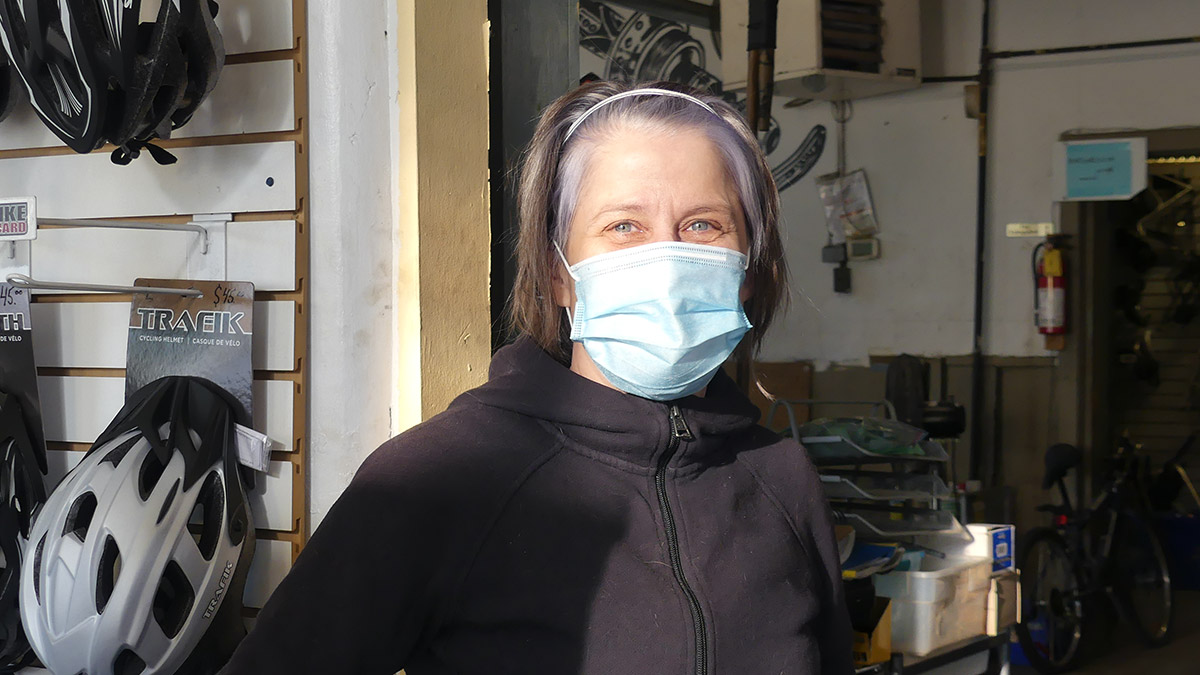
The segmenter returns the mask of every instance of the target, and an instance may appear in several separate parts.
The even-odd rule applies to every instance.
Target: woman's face
[[[747,254],[749,242],[741,206],[732,182],[727,176],[720,152],[701,130],[685,129],[671,133],[629,129],[617,131],[594,148],[584,174],[564,253],[571,266],[598,254],[656,242],[686,242],[723,247]],[[560,264],[555,278],[556,302],[562,307],[572,307],[575,303],[574,285]],[[742,302],[749,298],[749,287],[742,287]]]

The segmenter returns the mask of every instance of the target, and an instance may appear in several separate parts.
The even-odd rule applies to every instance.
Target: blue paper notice
[[[1133,148],[1130,141],[1095,143],[1068,143],[1066,149],[1066,195],[1068,199],[1128,198],[1134,193],[1132,181]]]

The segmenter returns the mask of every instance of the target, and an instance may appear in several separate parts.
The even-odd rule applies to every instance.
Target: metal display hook
[[[161,287],[137,286],[123,286],[62,282],[53,282],[36,280],[26,275],[14,273],[6,276],[7,282],[16,287],[27,290],[48,290],[111,293],[132,294],[138,294],[142,293],[175,295],[193,298],[202,298],[204,293],[195,289],[184,289]]]
[[[169,223],[156,223],[135,221],[117,220],[74,219],[49,218],[42,217],[37,219],[39,224],[55,226],[78,227],[90,227],[168,231],[188,231],[198,233],[201,237],[201,253],[207,255],[209,250],[210,236],[208,229],[195,222],[181,224]]]

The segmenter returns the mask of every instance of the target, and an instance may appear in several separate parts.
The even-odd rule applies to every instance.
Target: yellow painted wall
[[[490,235],[488,169],[489,120],[488,107],[488,29],[486,0],[398,0],[400,145],[399,168],[399,230],[396,247],[397,293],[397,430],[438,413],[460,392],[484,382],[490,357]]]

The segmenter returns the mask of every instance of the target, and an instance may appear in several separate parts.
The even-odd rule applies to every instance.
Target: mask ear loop
[[[571,268],[565,257],[565,256],[557,242],[552,243],[557,254],[568,274],[573,280],[578,280]],[[564,307],[570,328],[573,334],[574,329],[574,325],[572,313],[570,307]]]

